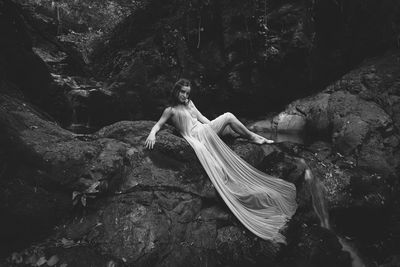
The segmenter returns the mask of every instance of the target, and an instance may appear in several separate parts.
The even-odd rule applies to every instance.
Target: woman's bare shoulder
[[[164,111],[164,114],[166,114],[170,116],[174,115],[175,111],[175,108],[171,106],[167,107],[166,107]]]

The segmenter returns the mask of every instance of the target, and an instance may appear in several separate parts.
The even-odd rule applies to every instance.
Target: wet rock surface
[[[398,105],[398,97],[396,91],[399,87],[398,81],[399,73],[398,52],[392,51],[383,56],[368,60],[357,69],[348,73],[336,82],[326,88],[324,92],[294,102],[277,118],[289,118],[281,122],[287,126],[295,115],[294,126],[300,116],[305,122],[303,130],[317,138],[332,142],[334,150],[347,157],[353,158],[356,165],[372,172],[382,173],[386,176],[396,176],[399,164],[399,143],[398,122],[396,109]]]
[[[294,102],[288,106],[286,110],[274,119],[279,124],[296,126],[298,121],[305,121],[302,131],[312,135],[305,151],[301,152],[299,156],[306,159],[314,174],[322,182],[329,212],[334,228],[343,235],[348,236],[352,241],[371,262],[383,262],[392,255],[395,255],[395,247],[400,243],[395,225],[399,223],[397,206],[399,191],[399,131],[397,115],[398,98],[397,94],[399,74],[398,51],[389,51],[385,55],[367,60],[356,69],[350,72],[318,94]]]
[[[8,139],[22,151],[31,151],[18,156],[20,162],[29,162],[30,169],[24,167],[25,176],[18,176],[28,189],[11,191],[17,172],[10,170],[3,179],[6,183],[4,189],[8,192],[7,201],[2,203],[2,212],[10,222],[30,220],[30,231],[35,231],[43,218],[52,217],[55,221],[48,221],[43,234],[52,232],[51,237],[32,247],[14,254],[6,259],[7,265],[16,265],[18,261],[27,264],[34,259],[49,262],[52,256],[56,255],[60,263],[77,264],[105,264],[111,261],[118,266],[188,266],[211,266],[243,264],[257,266],[264,263],[279,264],[285,257],[281,258],[282,248],[279,244],[259,239],[247,231],[231,214],[214,189],[189,145],[170,126],[160,132],[154,150],[148,151],[143,148],[143,143],[153,123],[144,121],[133,122],[123,121],[103,128],[94,135],[79,135],[73,134],[45,120],[28,106],[9,97],[2,97],[1,108],[1,125],[7,132]],[[271,157],[272,151],[283,152],[272,148],[267,154],[259,146],[236,140],[233,146],[241,156],[256,165],[262,165],[263,154]],[[306,242],[307,237],[298,234],[296,223],[290,222],[288,226],[288,239],[293,246],[290,253],[294,253],[295,242]],[[302,171],[297,168],[290,167],[283,173],[301,189],[304,185]],[[325,249],[338,256],[344,253],[334,242]],[[312,213],[309,195],[300,193],[305,209]],[[22,202],[25,198],[30,201],[30,213],[19,210],[19,206],[27,208]],[[1,148],[8,153],[13,150],[6,142]],[[46,208],[47,196],[52,198],[55,204]],[[316,234],[319,230],[310,224],[308,232]],[[343,266],[344,261],[342,255],[334,266]],[[30,181],[32,171],[38,174],[34,182]],[[320,246],[308,240],[309,247]],[[329,243],[330,237],[319,237]],[[35,189],[34,202],[30,200]],[[21,232],[11,227],[15,234]],[[14,202],[17,192],[19,201]],[[315,216],[310,220],[316,224]],[[87,259],[80,258],[87,253]],[[76,202],[69,198],[74,195]],[[36,214],[31,219],[28,214]],[[16,236],[9,234],[10,239]],[[281,165],[286,166],[284,160]]]

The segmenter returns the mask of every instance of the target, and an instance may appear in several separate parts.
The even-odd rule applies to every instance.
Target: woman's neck
[[[188,100],[184,103],[178,103],[172,106],[173,107],[180,107],[178,106],[187,107],[189,104],[190,100]]]

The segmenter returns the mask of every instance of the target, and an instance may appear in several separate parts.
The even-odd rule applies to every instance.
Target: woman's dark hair
[[[174,106],[180,103],[178,98],[181,88],[184,87],[191,86],[191,84],[189,80],[184,78],[180,78],[175,84],[171,92],[170,101],[171,105]],[[190,100],[190,95],[189,98]]]

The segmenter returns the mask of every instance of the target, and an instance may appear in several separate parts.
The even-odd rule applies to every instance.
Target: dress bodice
[[[183,137],[184,136],[190,136],[194,128],[200,124],[201,124],[196,117],[195,117],[191,114],[187,108],[178,106],[179,107],[174,107],[174,114],[172,118],[172,122],[173,122],[175,127],[179,130]]]

